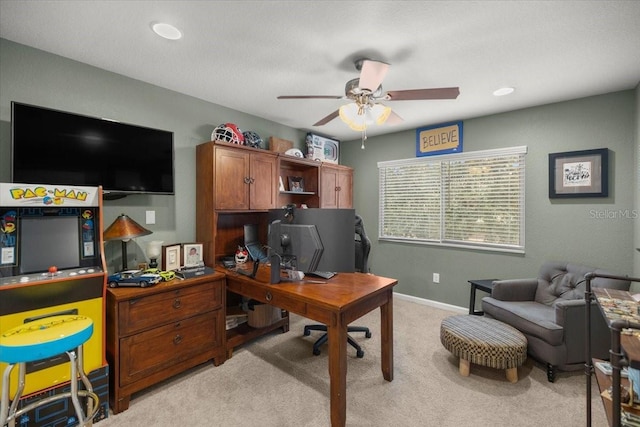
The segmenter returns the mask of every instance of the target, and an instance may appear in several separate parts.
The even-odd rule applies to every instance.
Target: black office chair
[[[356,271],[369,273],[368,258],[371,247],[371,242],[367,236],[363,225],[362,218],[356,214],[355,221],[355,267]],[[328,334],[324,333],[313,345],[313,355],[320,355],[320,347],[326,343],[328,339]],[[356,349],[358,359],[364,357],[364,352],[360,346],[351,336],[347,335],[347,339],[349,344]],[[304,335],[309,336],[311,330],[320,331],[327,331],[327,325],[308,325],[304,327]],[[348,326],[347,332],[364,332],[367,339],[372,335],[368,327],[352,326]]]

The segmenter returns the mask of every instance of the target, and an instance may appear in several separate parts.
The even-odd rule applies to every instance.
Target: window
[[[383,162],[378,162],[379,174],[380,210],[379,239],[384,240],[459,246],[524,253],[524,183],[526,146]]]

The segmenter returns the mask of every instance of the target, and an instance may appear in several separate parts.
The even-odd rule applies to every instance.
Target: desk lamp
[[[105,241],[118,240],[122,240],[122,267],[123,271],[127,270],[127,251],[126,246],[128,241],[132,238],[138,237],[151,234],[153,232],[146,229],[129,217],[123,213],[115,219],[113,223],[104,231],[103,238]]]

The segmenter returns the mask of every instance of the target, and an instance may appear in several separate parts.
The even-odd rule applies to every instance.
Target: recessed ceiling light
[[[169,24],[163,23],[153,23],[152,28],[155,33],[164,38],[171,40],[177,40],[182,38],[182,33],[175,27]]]
[[[511,87],[504,87],[494,91],[493,94],[495,96],[503,96],[508,95],[514,92],[515,89]]]

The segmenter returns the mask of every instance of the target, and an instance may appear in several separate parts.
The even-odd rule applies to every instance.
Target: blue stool
[[[85,316],[73,315],[59,315],[44,318],[13,328],[0,334],[0,361],[8,364],[3,374],[0,407],[0,426],[14,426],[16,421],[21,415],[39,407],[61,399],[71,398],[80,426],[92,425],[93,418],[99,407],[99,398],[95,393],[83,369],[83,345],[93,334],[93,321]],[[65,352],[70,359],[70,391],[41,399],[17,410],[18,404],[25,386],[26,363],[49,358]],[[18,365],[18,388],[12,400],[9,399],[9,386],[11,373],[15,365]],[[85,417],[78,396],[87,397],[87,414]],[[78,374],[84,384],[86,390],[78,390]]]

